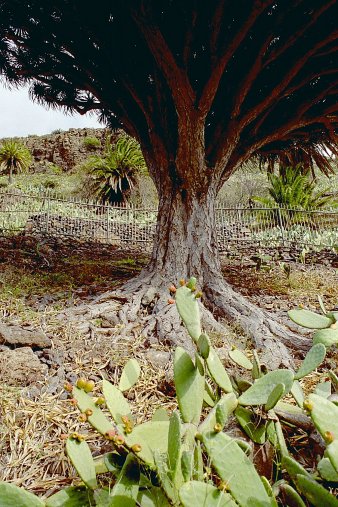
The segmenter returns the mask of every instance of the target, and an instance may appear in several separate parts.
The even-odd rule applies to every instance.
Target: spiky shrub
[[[313,393],[305,401],[299,380],[319,366],[325,357],[326,349],[321,342],[311,348],[297,372],[285,369],[264,373],[255,350],[251,360],[239,349],[230,350],[228,359],[251,374],[252,380],[228,374],[206,334],[202,332],[199,314],[198,300],[201,295],[196,289],[196,280],[192,277],[187,284],[182,279],[180,288],[172,286],[171,291],[182,319],[195,345],[195,354],[193,358],[181,347],[176,348],[174,360],[174,376],[178,405],[178,409],[169,417],[163,409],[156,411],[150,421],[137,425],[133,419],[131,408],[123,394],[139,380],[140,368],[135,359],[129,360],[123,370],[117,387],[106,380],[102,382],[102,395],[93,396],[94,382],[78,379],[76,386],[66,386],[78,407],[82,421],[90,423],[112,446],[112,452],[93,458],[83,435],[72,432],[66,443],[67,453],[83,482],[83,486],[66,488],[44,501],[10,484],[0,483],[0,503],[6,507],[12,505],[58,507],[115,506],[157,506],[182,505],[186,507],[244,507],[288,505],[301,507],[306,505],[323,506],[337,506],[338,502],[327,486],[338,485],[338,407],[330,400]],[[310,473],[289,455],[280,420],[287,406],[295,417],[310,417],[327,445],[325,454],[319,462],[316,474]],[[259,475],[252,460],[253,445],[262,446],[268,442],[275,446],[279,465],[274,485]],[[247,435],[247,440],[231,438],[225,431],[230,416],[234,417]],[[97,473],[111,472],[117,479],[112,490],[98,486]],[[298,406],[287,405],[280,400],[287,394],[292,394]],[[101,408],[105,404],[113,420],[108,418]],[[332,373],[333,384],[338,387],[338,378]]]
[[[16,173],[24,172],[28,169],[32,162],[32,157],[29,150],[23,144],[18,141],[14,140],[8,140],[4,141],[0,147],[0,169],[2,173],[8,175],[8,180],[9,184],[13,183],[13,175]]]
[[[124,202],[128,199],[131,190],[136,183],[138,174],[146,173],[146,166],[139,144],[132,138],[126,135],[122,135],[113,146],[107,141],[104,156],[91,156],[83,167],[88,175],[87,184],[89,194],[93,195],[104,203],[119,203]]]

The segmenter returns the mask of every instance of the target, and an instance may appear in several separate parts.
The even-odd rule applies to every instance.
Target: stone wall
[[[77,165],[83,163],[87,157],[93,154],[102,154],[105,146],[105,141],[107,137],[114,135],[107,129],[94,129],[85,128],[81,129],[70,129],[67,131],[61,131],[41,136],[33,135],[23,138],[17,138],[28,147],[33,157],[34,161],[30,169],[35,172],[45,172],[49,164],[53,164],[59,166],[65,171],[70,171]],[[99,139],[101,143],[100,147],[93,149],[89,149],[85,146],[84,141],[88,137],[95,137]]]

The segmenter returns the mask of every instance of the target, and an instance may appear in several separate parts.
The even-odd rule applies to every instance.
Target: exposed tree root
[[[74,309],[79,325],[86,329],[85,322],[98,318],[103,319],[113,327],[119,324],[121,337],[131,337],[136,332],[145,336],[173,346],[180,345],[192,350],[192,344],[182,324],[174,304],[168,304],[169,293],[168,288],[168,281],[157,274],[149,274],[145,273],[126,283],[118,292],[101,295],[89,305]],[[225,319],[240,326],[246,336],[252,340],[253,345],[259,352],[263,362],[271,369],[281,366],[293,366],[293,351],[307,352],[311,345],[311,340],[303,336],[295,334],[280,323],[270,314],[254,305],[234,290],[223,280],[216,279],[205,284],[203,303],[200,308],[203,328],[208,332],[213,332],[219,334],[226,348],[231,346],[229,328],[220,319]]]

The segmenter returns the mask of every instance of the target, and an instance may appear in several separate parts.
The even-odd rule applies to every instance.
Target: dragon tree
[[[210,311],[216,316],[238,321],[244,330],[275,364],[290,358],[287,347],[308,348],[307,340],[292,333],[233,290],[222,277],[217,246],[214,206],[217,193],[228,178],[249,159],[255,158],[268,161],[302,160],[309,166],[315,164],[326,173],[330,170],[328,155],[337,154],[338,104],[338,3],[334,0],[125,0],[90,2],[86,0],[0,0],[0,71],[8,83],[16,86],[29,83],[31,96],[40,102],[83,114],[93,111],[110,128],[121,128],[138,140],[159,196],[157,230],[150,262],[140,275],[121,288],[128,301],[119,316],[131,325],[138,320],[139,311],[148,312],[147,331],[178,340],[181,332],[172,307],[167,304],[169,284],[195,274],[203,291],[203,315],[206,323],[213,324]]]

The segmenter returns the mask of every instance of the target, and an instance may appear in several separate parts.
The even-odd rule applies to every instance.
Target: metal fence
[[[27,192],[23,193],[19,191],[0,191],[0,234],[11,234],[22,232],[29,234],[45,234],[53,236],[68,236],[80,239],[132,246],[151,246],[155,232],[157,210],[152,208],[141,208],[131,205],[104,205],[93,202],[76,199],[67,199],[50,192],[45,193]],[[308,211],[287,208],[243,207],[227,207],[219,202],[216,209],[216,222],[219,250],[228,249],[233,243],[252,244],[271,247],[284,246],[311,246],[317,249],[329,248],[338,250],[338,212],[334,210]]]

